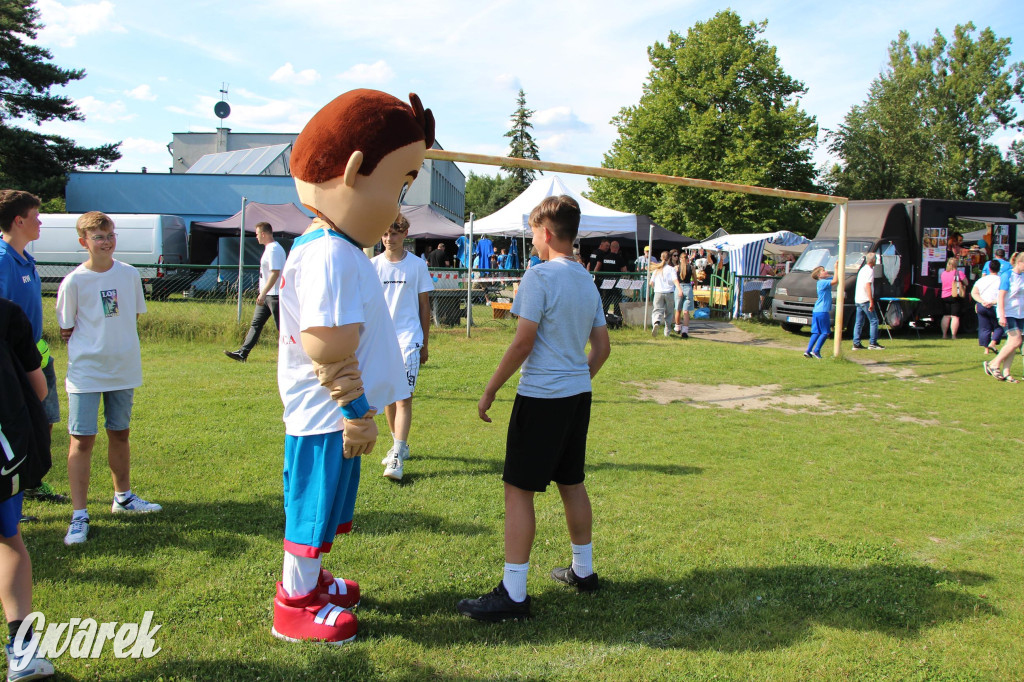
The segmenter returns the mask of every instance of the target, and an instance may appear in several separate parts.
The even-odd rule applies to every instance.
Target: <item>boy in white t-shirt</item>
[[[394,443],[382,461],[386,467],[382,476],[398,481],[402,479],[404,463],[409,457],[408,438],[412,416],[412,394],[415,390],[420,365],[427,363],[430,316],[429,294],[434,288],[426,263],[405,250],[404,241],[409,229],[409,221],[400,215],[381,238],[386,250],[371,260],[379,276],[390,313],[396,329],[399,345],[402,352],[408,385],[409,395],[385,407],[385,414]]]
[[[136,324],[138,315],[147,311],[140,275],[136,269],[113,258],[116,242],[113,222],[106,214],[95,211],[81,215],[76,224],[80,244],[89,252],[89,259],[64,278],[59,288],[56,307],[61,336],[68,346],[68,367],[66,384],[69,400],[69,436],[68,475],[74,515],[64,541],[68,545],[86,542],[89,529],[89,517],[86,509],[92,452],[98,430],[99,403],[102,397],[108,444],[108,459],[114,486],[113,513],[144,513],[160,511],[161,506],[136,497],[131,491],[129,428],[134,391],[142,382],[141,356]]]

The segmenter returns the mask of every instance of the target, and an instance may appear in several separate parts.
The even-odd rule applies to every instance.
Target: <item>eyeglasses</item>
[[[116,237],[116,233],[112,232],[105,234],[98,234],[90,236],[89,240],[95,243],[99,243],[107,241],[115,241]]]

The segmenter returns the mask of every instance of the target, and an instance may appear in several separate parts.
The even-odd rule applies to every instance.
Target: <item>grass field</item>
[[[862,679],[936,680],[1019,679],[1024,672],[1024,571],[1022,565],[1021,387],[997,383],[980,371],[981,353],[974,340],[896,339],[884,353],[859,354],[888,364],[866,367],[848,359],[805,360],[796,348],[807,340],[767,326],[747,325],[766,345],[651,339],[638,330],[613,332],[612,357],[595,382],[587,481],[595,513],[595,565],[605,588],[595,595],[578,595],[547,578],[551,567],[568,564],[569,546],[557,493],[538,495],[538,532],[528,580],[536,617],[526,622],[485,625],[462,618],[453,610],[456,600],[491,590],[501,577],[502,468],[505,428],[515,385],[500,392],[488,426],[475,417],[478,396],[511,335],[507,329],[436,333],[420,381],[405,480],[399,485],[382,478],[379,461],[389,442],[364,459],[354,532],[338,541],[324,565],[362,584],[359,640],[346,648],[280,642],[270,636],[271,599],[281,564],[281,412],[272,346],[261,344],[243,366],[223,358],[224,339],[203,330],[186,341],[149,322],[143,336],[144,385],[137,393],[133,425],[133,490],[165,506],[162,514],[136,518],[112,517],[102,435],[97,443],[90,500],[92,530],[87,544],[69,549],[61,543],[71,509],[27,501],[26,510],[42,519],[23,528],[35,569],[35,605],[53,623],[91,616],[99,621],[136,621],[153,609],[161,652],[149,660],[115,660],[109,647],[98,660],[57,659],[58,673],[75,679],[287,679]],[[66,432],[55,429],[52,485],[66,492]],[[670,381],[691,386],[687,394],[710,402],[644,400],[649,391],[672,393]],[[716,400],[720,385],[753,390],[745,408]],[[57,343],[58,375],[63,374],[63,350]]]

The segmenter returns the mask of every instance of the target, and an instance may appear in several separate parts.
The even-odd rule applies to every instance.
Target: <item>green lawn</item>
[[[271,601],[282,557],[281,456],[283,433],[272,346],[261,344],[243,366],[220,355],[236,329],[170,339],[167,325],[148,323],[143,341],[144,385],[138,390],[133,421],[133,490],[165,506],[162,514],[134,518],[112,517],[104,437],[98,440],[90,498],[92,530],[86,545],[68,549],[61,543],[71,509],[34,501],[25,506],[42,521],[23,527],[35,568],[35,604],[51,622],[88,617],[101,621],[139,621],[146,610],[154,610],[160,653],[150,660],[115,660],[109,647],[98,660],[57,659],[58,673],[80,679],[838,679],[1018,679],[1024,669],[1024,571],[1022,565],[1021,388],[984,377],[975,340],[896,339],[884,353],[863,354],[914,374],[905,379],[846,360],[801,358],[803,337],[756,324],[744,329],[792,348],[654,339],[637,330],[613,332],[612,356],[596,382],[586,478],[595,513],[595,565],[605,588],[595,595],[578,595],[547,578],[551,568],[569,561],[569,546],[557,493],[538,496],[538,529],[529,582],[535,617],[529,622],[483,625],[458,616],[455,601],[493,589],[502,570],[502,468],[505,428],[515,385],[500,392],[489,426],[476,418],[476,401],[511,335],[507,329],[436,333],[420,378],[406,478],[399,485],[382,478],[379,462],[389,439],[364,460],[353,534],[340,539],[324,565],[362,584],[359,640],[348,647],[286,644],[270,637]],[[817,397],[817,405],[743,411],[711,403],[640,401],[641,390],[663,380],[712,386],[779,386],[773,395]],[[55,429],[52,485],[66,492],[66,432]],[[55,343],[60,376],[64,349]]]

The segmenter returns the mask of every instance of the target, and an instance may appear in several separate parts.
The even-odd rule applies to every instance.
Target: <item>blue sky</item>
[[[60,133],[89,146],[122,140],[123,159],[112,168],[128,171],[166,172],[171,160],[166,147],[174,132],[212,131],[218,123],[212,112],[222,84],[227,82],[232,113],[226,124],[236,132],[297,132],[323,104],[342,92],[359,86],[381,89],[401,97],[413,90],[435,112],[438,141],[448,150],[504,155],[507,151],[505,134],[520,86],[526,91],[542,159],[597,166],[617,134],[609,121],[622,107],[637,103],[649,70],[645,48],[712,16],[726,5],[698,0],[546,0],[434,0],[420,3],[358,0],[179,0],[175,2],[140,0],[38,0],[44,28],[37,41],[51,50],[58,66],[86,69],[87,77],[65,89],[86,116],[86,122],[46,124],[43,131]],[[740,0],[729,5],[745,22],[768,20],[764,38],[777,47],[783,69],[809,88],[801,104],[823,129],[836,127],[850,107],[864,100],[870,83],[887,64],[887,46],[904,28],[916,42],[929,42],[936,29],[951,38],[954,26],[969,21],[1012,39],[1013,60],[1024,61],[1024,12],[1015,0],[964,3],[944,0],[830,3]],[[585,188],[584,178],[565,176],[572,188]],[[1001,147],[1020,133],[999,134]],[[460,164],[465,172],[494,170]]]

